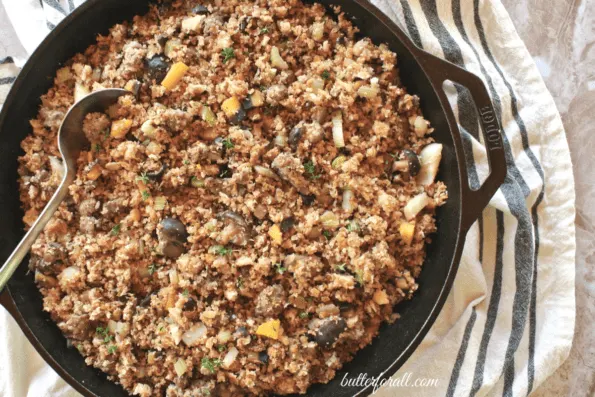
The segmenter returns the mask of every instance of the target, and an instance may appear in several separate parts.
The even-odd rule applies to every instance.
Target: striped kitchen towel
[[[372,0],[390,17],[399,23],[417,45],[480,76],[490,92],[505,133],[504,143],[509,171],[505,183],[468,235],[459,272],[446,305],[429,333],[411,358],[391,380],[375,390],[378,396],[525,396],[531,394],[568,356],[573,336],[575,316],[574,285],[575,270],[574,185],[571,161],[562,123],[552,98],[502,4],[496,0]],[[0,364],[0,395],[7,397],[75,395],[40,360],[23,341],[23,336],[3,311],[0,315],[0,357],[6,357]],[[1,0],[24,47],[29,51],[69,12],[82,1],[72,0]],[[477,187],[488,172],[485,149],[481,143],[473,102],[465,88],[450,85],[446,89],[462,130],[470,166],[470,182]],[[0,67],[1,95],[17,72],[8,58]],[[22,363],[23,354],[30,357],[28,366]],[[359,381],[346,376],[345,384]],[[14,346],[27,346],[24,351]]]

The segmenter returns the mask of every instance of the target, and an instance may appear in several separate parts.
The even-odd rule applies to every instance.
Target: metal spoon
[[[2,291],[17,268],[64,199],[68,196],[69,187],[76,178],[77,170],[77,160],[81,151],[90,145],[82,129],[84,119],[87,114],[94,112],[101,112],[116,102],[120,96],[130,94],[128,90],[118,89],[105,89],[90,94],[73,105],[67,113],[61,125],[58,135],[58,145],[65,168],[65,173],[60,185],[38,218],[10,256],[0,270],[0,292]]]

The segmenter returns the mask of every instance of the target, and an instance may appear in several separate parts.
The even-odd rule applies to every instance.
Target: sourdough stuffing
[[[21,143],[25,153],[20,159],[20,194],[25,212],[24,223],[31,225],[59,184],[64,172],[56,142],[59,125],[75,98],[103,88],[118,87],[133,91],[105,112],[88,115],[83,129],[91,144],[78,158],[78,173],[69,195],[32,249],[31,267],[44,298],[44,307],[88,364],[100,369],[135,396],[229,396],[304,393],[311,384],[328,382],[357,351],[371,342],[382,323],[398,319],[392,308],[415,293],[429,235],[435,231],[434,212],[447,198],[443,182],[419,183],[414,165],[402,160],[405,150],[411,163],[432,140],[431,129],[420,113],[418,98],[407,93],[399,80],[396,53],[361,36],[339,9],[329,16],[321,5],[305,5],[297,0],[212,0],[204,2],[174,1],[152,6],[148,14],[117,26],[57,72],[54,86],[44,95],[38,117],[30,122],[33,132]],[[408,218],[405,206],[420,194],[426,203]]]

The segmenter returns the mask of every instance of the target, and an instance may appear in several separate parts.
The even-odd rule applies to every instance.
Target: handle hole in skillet
[[[460,130],[464,153],[465,163],[468,173],[468,182],[471,189],[475,191],[479,189],[486,180],[490,173],[480,122],[478,111],[470,91],[465,87],[457,83],[450,80],[445,80],[442,87],[447,96]]]

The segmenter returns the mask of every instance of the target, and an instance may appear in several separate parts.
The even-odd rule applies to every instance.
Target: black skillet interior
[[[309,391],[309,396],[350,396],[359,392],[360,388],[341,387],[340,382],[347,371],[350,378],[364,372],[369,376],[378,376],[390,368],[389,375],[402,365],[419,343],[427,330],[426,323],[434,320],[436,315],[435,306],[440,307],[446,297],[443,289],[454,276],[458,260],[458,251],[464,235],[460,225],[462,203],[459,168],[464,165],[457,161],[453,140],[445,112],[429,79],[422,70],[402,32],[394,33],[395,25],[386,25],[376,16],[379,12],[360,1],[322,0],[325,5],[340,5],[349,15],[356,16],[353,20],[363,35],[370,37],[378,44],[385,43],[398,54],[401,79],[410,92],[420,96],[424,114],[432,123],[436,130],[434,137],[444,145],[443,161],[439,178],[447,184],[450,198],[447,204],[439,210],[437,217],[439,232],[434,236],[420,280],[420,288],[413,299],[397,308],[402,317],[394,325],[384,325],[379,335],[372,344],[364,349],[327,385],[315,385]],[[40,103],[39,97],[49,89],[56,71],[60,65],[92,43],[98,33],[105,34],[111,26],[147,11],[147,0],[89,0],[54,30],[46,41],[41,45],[23,70],[6,104],[0,124],[0,260],[5,260],[23,234],[17,182],[17,157],[22,154],[18,143],[31,131],[28,121],[35,117]],[[127,395],[121,387],[107,380],[102,372],[86,366],[83,359],[75,349],[67,349],[65,339],[46,313],[42,312],[42,301],[31,274],[27,274],[27,266],[23,264],[9,284],[9,291],[21,315],[20,326],[29,329],[38,342],[36,347],[46,351],[64,371],[58,371],[80,391],[87,395],[118,397]]]

